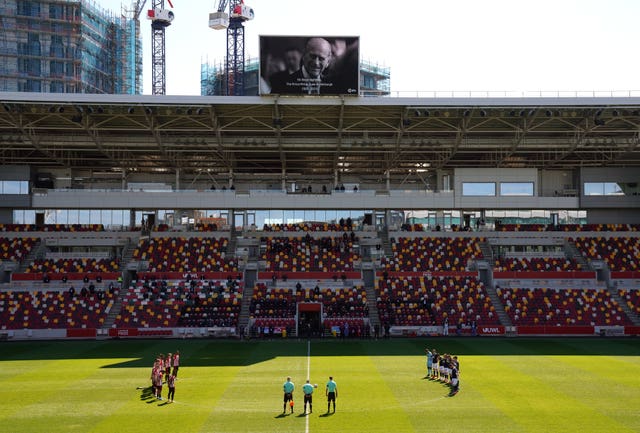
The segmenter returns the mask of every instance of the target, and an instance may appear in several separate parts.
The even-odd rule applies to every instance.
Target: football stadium
[[[394,97],[371,82],[376,75],[357,61],[358,37],[261,37],[261,68],[253,71],[254,95],[181,96],[135,94],[136,81],[122,83],[122,93],[98,90],[99,73],[87,71],[68,82],[29,69],[35,64],[20,60],[12,70],[11,36],[0,42],[0,167],[0,431],[12,432],[403,432],[640,432],[640,93],[559,93],[530,96],[500,94]],[[267,74],[269,62],[297,44],[302,51],[342,45],[346,53],[326,79]],[[0,9],[5,35],[20,37],[27,21],[45,34],[44,23],[63,20],[70,3],[42,0],[38,20],[22,21],[36,6],[10,1]],[[235,18],[251,19],[243,1],[230,2],[242,6]],[[215,76],[220,89],[239,75]],[[54,53],[41,60],[55,69]],[[72,16],[84,23],[86,10]]]

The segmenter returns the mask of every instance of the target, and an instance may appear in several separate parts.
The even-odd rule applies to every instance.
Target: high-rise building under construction
[[[74,93],[140,94],[142,90],[142,54],[138,20],[133,13],[114,14],[99,7],[95,2],[87,0],[1,0],[0,5],[0,91],[17,92]]]

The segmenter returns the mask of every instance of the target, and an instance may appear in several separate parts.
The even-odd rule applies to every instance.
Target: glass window
[[[534,182],[500,182],[500,196],[534,196]]]
[[[28,181],[0,181],[0,194],[29,194],[28,187]]]
[[[624,195],[624,192],[619,183],[612,182],[584,182],[584,196],[599,196],[620,195]]]
[[[100,220],[102,224],[106,227],[111,225],[112,223],[112,212],[114,211],[108,210],[101,210],[100,213]]]
[[[265,224],[269,225],[274,224],[283,224],[284,222],[284,212],[281,210],[270,210],[272,211],[268,211],[268,216],[265,220]]]
[[[256,210],[255,213],[256,223],[255,223],[258,228],[262,229],[262,228],[269,217],[269,211],[260,210]]]
[[[496,196],[496,184],[493,182],[462,182],[462,196]]]

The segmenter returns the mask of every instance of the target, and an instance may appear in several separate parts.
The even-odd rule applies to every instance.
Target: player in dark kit
[[[174,401],[175,391],[175,383],[176,379],[175,375],[171,374],[170,376],[169,374],[167,381],[168,389],[168,393],[167,400],[172,403]]]
[[[454,356],[452,360],[451,367],[451,383],[450,381],[451,388],[450,395],[452,396],[456,394],[459,390],[459,363],[457,357],[458,356]]]

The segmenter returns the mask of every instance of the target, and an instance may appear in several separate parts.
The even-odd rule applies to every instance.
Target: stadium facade
[[[133,214],[160,212],[155,221],[163,221],[163,214],[192,217],[195,211],[228,215],[231,224],[241,226],[276,221],[301,220],[300,213],[351,211],[356,218],[382,218],[393,210],[428,224],[444,226],[508,218],[515,222],[587,222],[632,223],[638,220],[640,157],[639,140],[640,102],[634,97],[581,98],[330,98],[228,97],[66,96],[2,93],[0,133],[5,149],[2,158],[4,181],[30,182],[19,194],[3,199],[2,222],[32,221],[35,212],[74,209],[74,215],[56,222],[102,223],[102,210],[138,209]],[[111,222],[127,226],[139,219],[119,216]],[[267,209],[279,209],[277,217],[264,214]]]

